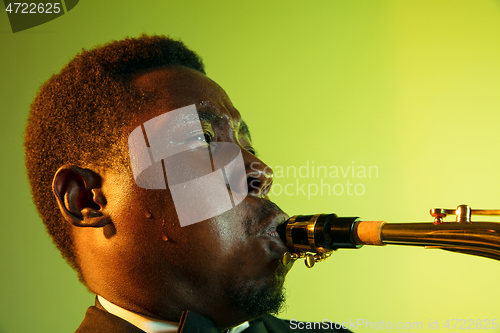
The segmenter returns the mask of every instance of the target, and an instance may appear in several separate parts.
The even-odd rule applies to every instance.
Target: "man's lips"
[[[247,232],[249,236],[253,236],[262,237],[268,241],[272,241],[276,245],[278,245],[279,251],[286,251],[287,249],[285,242],[283,242],[278,231],[278,226],[283,225],[290,217],[285,213],[274,203],[268,200],[260,198],[254,198],[255,201],[253,201],[256,205],[251,208],[256,214],[251,218],[247,219]]]
[[[284,213],[280,211],[274,211],[263,220],[261,226],[263,227],[257,235],[261,237],[269,251],[274,254],[270,257],[274,259],[272,260],[281,258],[282,254],[288,250],[288,247],[282,239],[277,231],[278,226],[284,224],[289,217]]]
[[[279,237],[279,235],[277,231],[277,227],[285,222],[289,217],[288,215],[282,212],[274,212],[266,218],[264,219],[264,223],[263,227],[262,234],[271,236],[275,237]]]
[[[275,236],[279,237],[279,235],[277,231],[275,230],[271,231],[270,231],[265,234],[267,234],[271,236]]]

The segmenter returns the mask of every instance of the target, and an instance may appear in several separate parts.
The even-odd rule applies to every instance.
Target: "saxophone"
[[[291,251],[283,253],[281,261],[285,265],[294,260],[303,258],[307,267],[312,268],[316,262],[327,260],[335,250],[342,248],[358,249],[365,245],[383,246],[388,245],[398,245],[421,246],[428,248],[435,248],[500,260],[500,223],[492,222],[471,222],[471,215],[500,215],[500,210],[471,209],[469,205],[460,205],[455,209],[447,209],[435,208],[430,210],[430,214],[434,218],[434,222],[420,223],[387,223],[383,221],[363,221],[356,217],[339,217],[334,214],[296,215],[278,227],[278,232]],[[456,220],[452,222],[442,221],[448,215],[456,215]]]

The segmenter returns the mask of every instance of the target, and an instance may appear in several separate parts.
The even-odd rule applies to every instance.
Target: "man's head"
[[[172,65],[181,65],[205,73],[202,61],[195,53],[186,48],[182,42],[159,36],[143,36],[137,39],[126,39],[87,51],[84,50],[57,74],[51,77],[41,88],[32,106],[25,136],[26,164],[34,200],[50,235],[66,260],[79,272],[68,224],[62,221],[60,212],[55,209],[57,203],[52,191],[52,183],[55,173],[62,165],[73,164],[85,167],[119,167],[125,164],[127,156],[120,145],[123,125],[128,123],[140,110],[143,96],[133,96],[128,83],[131,76],[138,72],[153,68]]]
[[[223,89],[205,75],[200,59],[181,44],[162,37],[143,37],[114,43],[80,55],[44,86],[35,101],[26,133],[27,166],[35,200],[50,233],[63,254],[78,271],[89,289],[114,303],[134,311],[175,321],[183,310],[190,310],[209,317],[223,328],[270,311],[277,311],[283,299],[282,284],[288,268],[279,264],[279,258],[286,249],[274,230],[287,217],[266,197],[272,182],[272,171],[255,156],[248,129]],[[134,129],[149,120],[176,109],[195,104],[198,110],[204,134],[201,145],[217,142],[234,144],[241,148],[249,195],[234,208],[207,220],[183,227],[179,223],[170,190],[145,189],[137,186],[131,169],[127,138]],[[99,66],[95,64],[97,58],[101,58]]]

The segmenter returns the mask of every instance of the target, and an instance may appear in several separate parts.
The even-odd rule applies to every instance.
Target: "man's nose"
[[[273,180],[273,170],[266,164],[254,155],[248,152],[246,154],[250,156],[246,158],[245,164],[247,175],[247,179],[248,195],[257,196],[257,197],[266,198],[270,190]]]

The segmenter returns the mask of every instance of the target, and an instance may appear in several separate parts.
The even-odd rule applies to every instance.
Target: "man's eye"
[[[207,132],[204,133],[204,138],[206,143],[209,143],[213,141],[213,135],[211,133]]]
[[[246,150],[251,153],[251,154],[256,156],[257,155],[256,150],[252,147],[248,146],[244,148],[246,149]]]

